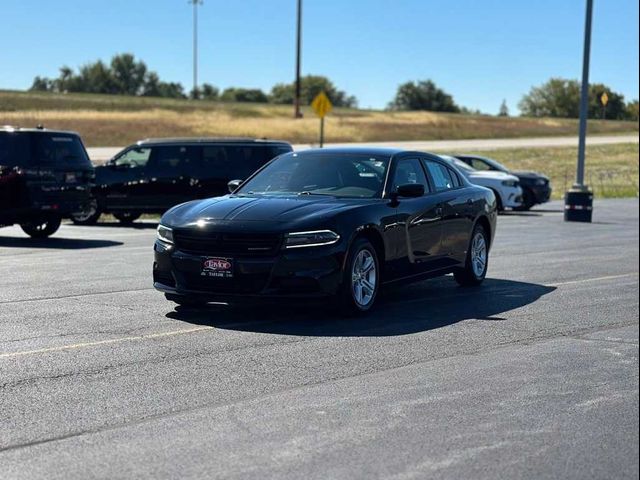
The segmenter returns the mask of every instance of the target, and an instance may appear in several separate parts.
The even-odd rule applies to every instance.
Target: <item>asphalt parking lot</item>
[[[501,215],[486,283],[478,289],[461,289],[450,276],[387,291],[373,315],[360,319],[336,318],[318,306],[270,306],[236,309],[214,306],[204,312],[178,311],[150,286],[154,223],[81,227],[66,225],[49,241],[30,240],[16,226],[0,230],[0,478],[5,479],[61,478],[350,478],[638,478],[638,199],[595,201],[594,224],[569,224],[562,221],[562,204],[556,201],[527,213]]]

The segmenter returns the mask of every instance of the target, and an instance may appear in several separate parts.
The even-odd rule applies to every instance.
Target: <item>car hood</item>
[[[345,210],[356,208],[374,200],[346,199],[340,199],[333,197],[307,196],[293,196],[273,197],[228,195],[226,196],[189,202],[174,207],[164,214],[160,223],[175,228],[187,228],[195,225],[214,224],[222,226],[244,224],[243,228],[255,227],[260,229],[269,228],[279,229],[288,227],[293,225],[298,226],[317,224],[329,221],[332,216]]]
[[[537,172],[533,171],[513,171],[512,174],[520,178],[533,179],[540,179],[538,178],[547,179],[548,181],[548,177]]]
[[[513,180],[517,181],[518,179],[513,175],[508,173],[497,171],[475,171],[469,173],[469,179],[482,179],[502,181],[507,180]]]

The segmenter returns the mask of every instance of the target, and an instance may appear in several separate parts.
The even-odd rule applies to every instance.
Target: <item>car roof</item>
[[[393,156],[409,154],[422,155],[433,155],[426,152],[413,151],[389,147],[330,147],[326,148],[315,148],[293,152],[299,154],[338,154],[347,155],[351,154],[368,155],[373,155],[393,157]]]
[[[41,127],[31,128],[18,127],[18,126],[5,125],[0,127],[0,132],[23,133],[42,133],[65,134],[75,135],[79,136],[78,132],[72,131],[63,130],[49,129]]]
[[[175,144],[205,144],[210,143],[237,144],[245,144],[249,143],[275,145],[289,145],[289,143],[284,141],[255,138],[249,137],[176,137],[172,138],[149,138],[141,140],[135,143],[135,145],[142,146],[142,145],[149,146]]]

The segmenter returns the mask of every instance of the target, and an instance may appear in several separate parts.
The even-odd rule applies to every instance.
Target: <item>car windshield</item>
[[[496,160],[484,157],[477,157],[479,158],[491,165],[494,169],[508,173],[509,169],[505,166]]]
[[[464,173],[470,173],[476,171],[472,167],[457,158],[451,156],[445,155],[440,155],[441,158],[446,161],[455,166]]]
[[[364,154],[322,153],[307,153],[289,153],[277,158],[235,192],[240,195],[326,195],[339,197],[368,198],[381,197],[390,157]]]

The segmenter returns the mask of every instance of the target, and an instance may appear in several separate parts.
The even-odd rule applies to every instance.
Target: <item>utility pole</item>
[[[197,90],[198,82],[197,76],[198,72],[198,65],[197,67],[198,59],[198,53],[197,55],[198,47],[198,6],[203,5],[203,0],[188,0],[193,6],[193,92],[195,96]]]
[[[302,116],[300,110],[300,103],[301,87],[300,82],[301,60],[301,31],[302,9],[302,0],[297,0],[297,11],[296,34],[296,74],[295,87],[294,110],[294,118],[301,118]]]
[[[593,194],[584,183],[585,159],[586,133],[588,109],[589,77],[589,66],[592,22],[593,0],[586,0],[586,14],[584,38],[583,66],[582,77],[580,108],[578,153],[576,175],[576,181],[572,188],[565,195],[565,221],[570,221],[591,222],[592,216]]]

